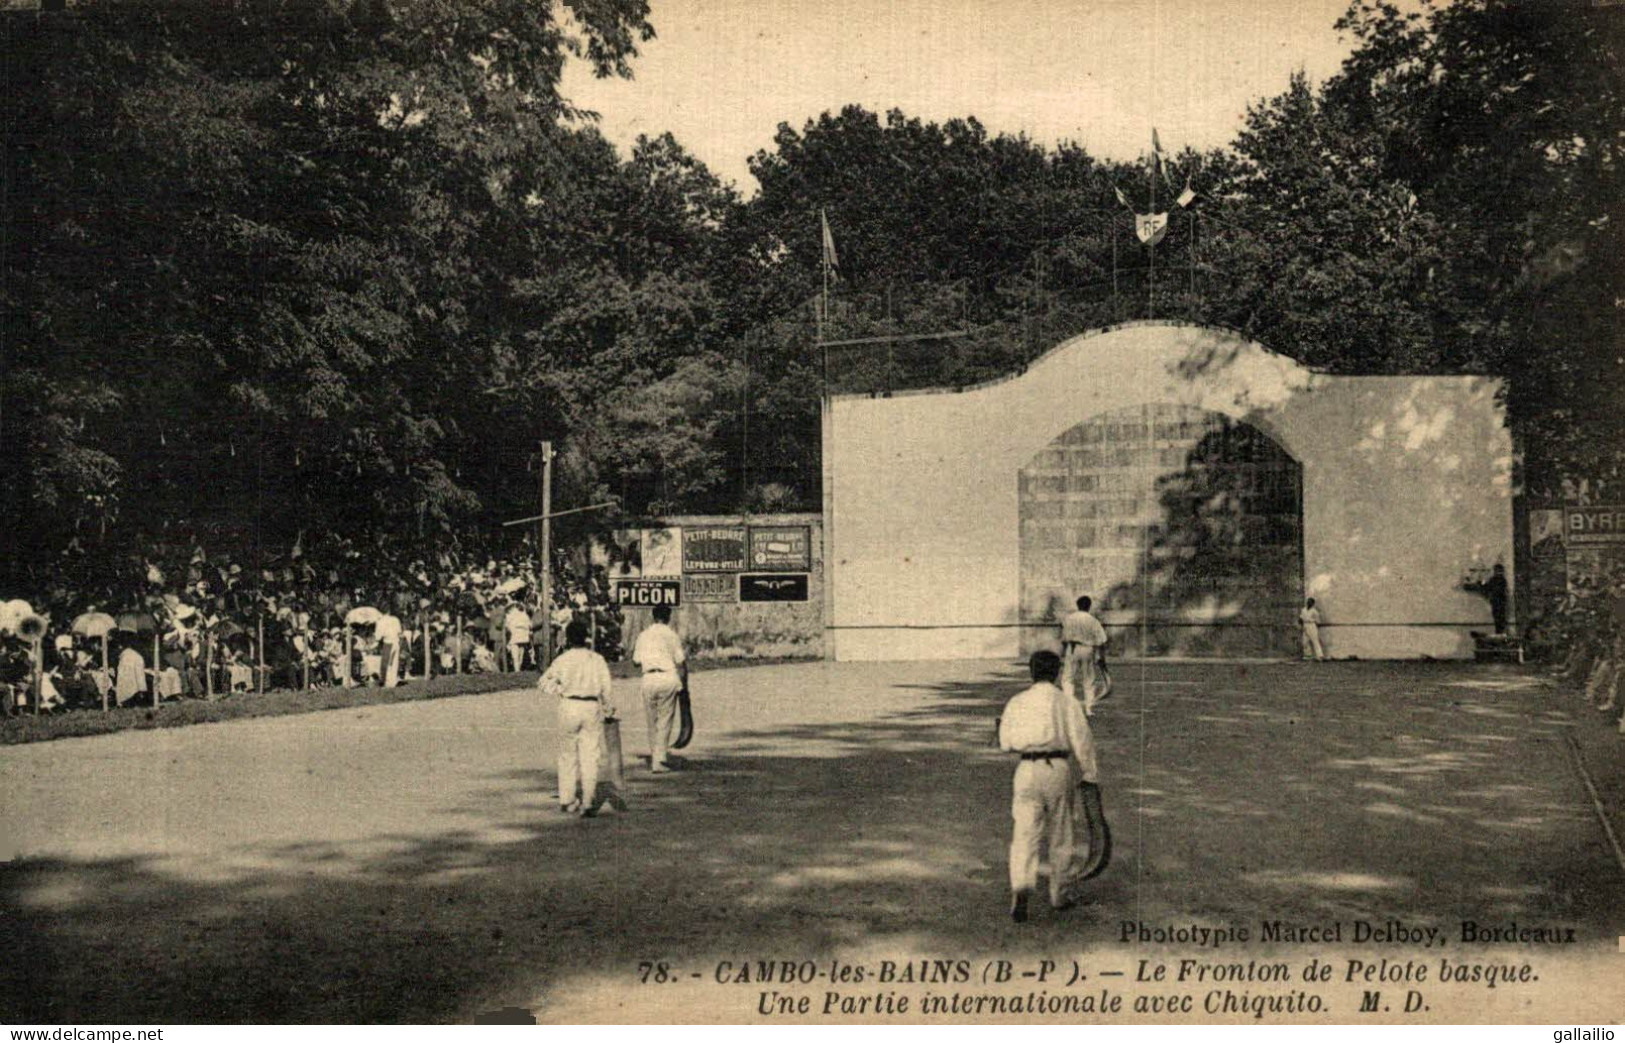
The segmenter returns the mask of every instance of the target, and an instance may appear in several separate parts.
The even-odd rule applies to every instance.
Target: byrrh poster
[[[0,0],[5,95],[0,419],[0,1018],[14,1038],[184,1041],[240,1025],[633,1026],[1132,1026],[1517,1026],[1531,1038],[1604,1043],[1625,1010],[1625,377],[1618,341],[1625,231],[1621,3],[1410,0],[888,0],[302,0],[172,3]]]

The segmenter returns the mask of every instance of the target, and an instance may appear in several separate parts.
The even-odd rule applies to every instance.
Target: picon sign
[[[638,607],[668,606],[675,607],[681,604],[681,580],[670,580],[629,579],[613,581],[612,592],[615,604],[619,606]]]

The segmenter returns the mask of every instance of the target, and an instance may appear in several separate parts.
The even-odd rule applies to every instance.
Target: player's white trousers
[[[665,764],[673,725],[677,711],[677,697],[681,687],[681,682],[676,674],[661,671],[645,674],[642,679],[641,692],[644,701],[650,746],[651,767]]]
[[[1101,681],[1095,649],[1090,646],[1082,646],[1068,654],[1063,669],[1062,690],[1080,702],[1087,713],[1091,713],[1098,696]]]
[[[1014,773],[1012,804],[1013,831],[1010,852],[1010,877],[1012,890],[1034,889],[1039,873],[1042,843],[1047,837],[1050,868],[1050,895],[1052,903],[1059,903],[1078,856],[1075,838],[1078,802],[1072,799],[1075,777],[1069,757],[1048,760],[1021,760]]]
[[[1325,656],[1318,633],[1318,624],[1306,623],[1302,625],[1302,655],[1304,659],[1324,660]]]
[[[566,806],[576,799],[576,788],[579,780],[584,804],[590,805],[595,796],[603,741],[603,726],[600,701],[560,698],[558,709],[559,734],[558,763],[559,803]]]

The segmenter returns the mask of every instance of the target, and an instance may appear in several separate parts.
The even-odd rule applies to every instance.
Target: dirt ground
[[[1599,826],[1564,736],[1583,729],[1613,795],[1622,763],[1578,702],[1519,668],[1437,664],[1119,664],[1117,694],[1094,719],[1116,855],[1078,908],[1012,925],[1005,896],[1011,762],[990,746],[997,711],[1023,680],[1014,663],[790,664],[695,675],[696,738],[682,771],[653,778],[634,759],[647,746],[634,681],[616,682],[630,772],[630,811],[579,822],[556,811],[553,704],[525,690],[60,741],[0,750],[6,804],[0,873],[0,1020],[11,1022],[469,1022],[492,1010],[525,1009],[542,1021],[757,1020],[763,993],[810,998],[816,1018],[832,983],[725,983],[743,961],[836,961],[868,968],[870,988],[880,960],[966,959],[979,977],[990,959],[1080,961],[1094,987],[1134,994],[1139,961],[1178,957],[1337,959],[1340,983],[1347,958],[1531,962],[1536,984],[1428,986],[1421,1020],[1611,1022],[1625,1006],[1625,878]],[[1261,920],[1441,927],[1444,940],[1426,952],[1401,945],[1242,946],[1216,952],[1120,940],[1123,920],[1166,926],[1249,926],[1256,940]],[[1575,944],[1487,947],[1458,942],[1459,922],[1574,927]],[[1266,1020],[1360,1020],[1346,989],[1318,1014],[1272,1015]],[[1398,1021],[1407,986],[1392,984],[1390,1009],[1363,1016]]]

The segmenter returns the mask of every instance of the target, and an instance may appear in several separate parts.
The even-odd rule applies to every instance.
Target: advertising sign
[[[659,580],[638,579],[634,580],[614,580],[610,586],[615,605],[628,607],[665,605],[675,607],[681,603],[681,582],[677,580]]]
[[[641,529],[621,529],[608,533],[608,545],[600,545],[595,541],[592,553],[592,565],[604,567],[610,579],[628,579],[642,577],[641,561],[643,538]]]
[[[741,602],[805,602],[809,600],[809,575],[755,574],[742,574],[739,578],[739,598]]]
[[[1602,543],[1625,542],[1625,505],[1568,507],[1564,509],[1566,537],[1569,543]]]
[[[710,572],[738,572],[746,569],[746,530],[744,526],[722,527],[690,527],[683,530],[683,571],[687,573]]]
[[[810,570],[810,529],[806,526],[753,526],[749,528],[750,566],[752,570],[803,572]]]
[[[642,529],[641,561],[642,575],[646,577],[662,577],[679,578],[682,572],[683,552],[683,534],[681,528]]]
[[[737,578],[734,574],[691,574],[684,575],[682,583],[682,598],[686,603],[735,603],[739,600]]]
[[[1530,540],[1531,546],[1538,546],[1551,538],[1561,542],[1564,538],[1565,514],[1562,510],[1541,509],[1529,511]]]

